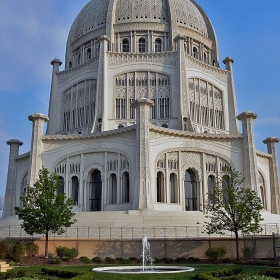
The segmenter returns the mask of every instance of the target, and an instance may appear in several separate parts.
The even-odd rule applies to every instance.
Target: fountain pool
[[[146,235],[142,240],[142,255],[141,253],[142,265],[140,266],[123,266],[101,267],[92,269],[92,271],[97,272],[109,273],[126,274],[132,274],[153,273],[178,273],[194,271],[194,268],[190,267],[178,266],[154,266],[153,261],[154,263],[154,260],[151,256],[150,244],[149,244]],[[148,262],[150,262],[150,266],[146,266]]]

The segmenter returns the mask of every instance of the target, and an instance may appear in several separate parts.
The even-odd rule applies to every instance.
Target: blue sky
[[[39,112],[47,115],[52,68],[50,62],[54,57],[64,61],[66,41],[72,23],[78,13],[89,0],[3,0],[0,4],[0,142],[0,196],[4,196],[6,181],[9,151],[6,141],[16,137],[25,143],[20,149],[20,153],[24,153],[30,150],[31,124],[28,120],[28,115]],[[268,136],[280,137],[280,119],[279,115],[280,95],[280,23],[279,19],[280,0],[197,0],[208,15],[216,31],[219,44],[221,62],[227,55],[235,59],[234,72],[238,111],[240,113],[248,110],[258,114],[258,118],[254,121],[256,149],[266,152],[266,146],[261,142]]]

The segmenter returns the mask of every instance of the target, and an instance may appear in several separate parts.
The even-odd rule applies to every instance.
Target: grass
[[[195,267],[195,271],[191,272],[180,273],[170,274],[147,274],[143,275],[135,274],[127,274],[123,275],[102,273],[94,273],[95,276],[95,280],[128,280],[126,279],[133,280],[162,280],[160,279],[169,280],[185,280],[187,279],[192,280],[196,279],[194,277],[197,272],[204,272],[213,271],[230,266],[226,264],[188,264],[183,266]],[[49,267],[64,270],[79,271],[90,272],[94,267],[111,266],[113,265],[98,265],[90,264],[88,265],[66,266],[56,266],[52,265],[23,267],[16,267],[12,269],[17,270],[24,270],[39,277],[45,278],[43,274],[41,274],[41,267]],[[254,266],[244,265],[243,268],[243,273],[255,273],[267,269],[267,267],[259,267]],[[57,280],[65,280],[65,278],[54,278]],[[55,279],[50,277],[47,279]],[[227,277],[226,280],[231,278]]]

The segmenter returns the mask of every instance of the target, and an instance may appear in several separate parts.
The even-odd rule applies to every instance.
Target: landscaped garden
[[[115,259],[110,257],[103,258],[97,257],[90,259],[85,256],[78,258],[78,250],[75,248],[61,247],[57,247],[55,256],[50,255],[47,259],[42,256],[38,256],[38,246],[32,242],[21,243],[16,241],[5,240],[0,242],[0,259],[7,261],[13,268],[6,273],[0,273],[0,279],[19,279],[26,280],[33,279],[66,280],[64,279],[81,280],[89,280],[94,279],[101,280],[106,279],[114,280],[131,279],[144,280],[157,279],[178,280],[182,279],[203,280],[231,279],[236,280],[267,280],[272,277],[280,279],[280,271],[279,262],[271,260],[260,260],[252,259],[248,248],[243,251],[243,258],[238,260],[233,260],[228,258],[224,258],[226,251],[225,247],[209,248],[205,253],[206,259],[202,260],[198,258],[191,257],[187,258],[183,257],[175,258],[154,258],[155,265],[160,266],[182,266],[193,267],[195,271],[170,274],[165,273],[161,274],[126,274],[124,275],[92,272],[93,267],[112,266],[124,266],[137,265],[141,266],[141,260],[135,257],[126,259],[120,258]]]

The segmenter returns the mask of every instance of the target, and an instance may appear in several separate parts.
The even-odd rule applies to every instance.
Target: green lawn
[[[227,264],[191,264],[183,266],[195,267],[195,271],[191,272],[169,274],[150,274],[136,275],[128,274],[122,275],[102,273],[95,273],[95,280],[125,280],[129,279],[134,280],[162,280],[160,279],[169,280],[175,280],[188,279],[193,280],[196,273],[199,272],[204,272],[213,271],[231,266]],[[43,276],[41,273],[41,268],[43,267],[58,268],[56,269],[68,270],[81,271],[88,272],[92,270],[92,268],[96,267],[109,266],[107,265],[95,265],[91,264],[89,265],[65,266],[41,266],[19,267],[12,268],[15,270],[25,270],[30,273],[39,275]],[[264,270],[269,267],[250,266],[243,266],[243,273],[250,273]],[[53,278],[51,277],[47,279],[65,280],[65,278]]]

